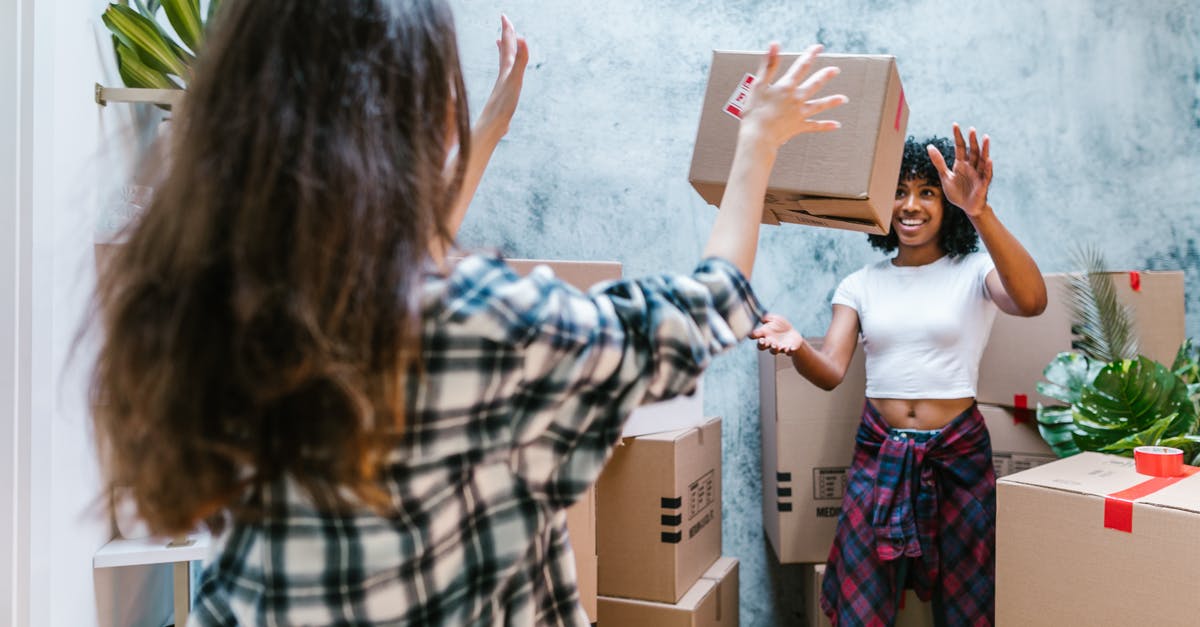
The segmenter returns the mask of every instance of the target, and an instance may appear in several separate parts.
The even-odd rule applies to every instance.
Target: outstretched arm
[[[815,348],[802,337],[783,316],[768,314],[763,317],[763,324],[751,332],[751,338],[758,339],[758,348],[776,354],[782,353],[791,356],[794,368],[809,381],[825,390],[832,390],[842,382],[857,345],[859,330],[859,321],[857,311],[847,305],[835,304],[833,308],[832,319],[820,349]]]
[[[940,153],[932,145],[926,149],[939,175],[946,198],[964,211],[975,227],[997,268],[987,278],[987,287],[994,301],[1001,310],[1012,315],[1035,316],[1043,312],[1047,303],[1047,293],[1043,277],[1036,263],[1023,246],[1000,221],[987,200],[987,193],[992,179],[993,163],[990,157],[990,138],[984,134],[981,146],[974,128],[969,129],[969,147],[959,126],[956,122],[953,126],[955,142],[955,163],[951,170]]]

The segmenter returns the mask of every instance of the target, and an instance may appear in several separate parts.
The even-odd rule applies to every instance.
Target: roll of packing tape
[[[1141,446],[1134,448],[1135,468],[1138,473],[1158,477],[1174,477],[1183,473],[1183,451],[1179,448],[1156,446]]]

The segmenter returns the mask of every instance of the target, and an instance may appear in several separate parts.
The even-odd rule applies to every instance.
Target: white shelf
[[[206,533],[196,533],[187,535],[188,543],[182,546],[170,546],[172,541],[168,538],[114,539],[99,549],[93,557],[93,568],[105,568],[196,561],[207,557],[211,540],[210,535]]]

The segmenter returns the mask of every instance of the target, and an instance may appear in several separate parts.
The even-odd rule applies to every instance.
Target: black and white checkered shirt
[[[428,280],[422,293],[424,378],[410,387],[406,441],[396,452],[385,480],[400,513],[385,519],[368,512],[334,515],[317,511],[297,485],[284,481],[267,491],[268,517],[260,524],[234,524],[218,540],[200,578],[189,625],[587,625],[576,587],[574,561],[567,540],[564,511],[594,483],[620,435],[624,419],[637,405],[690,392],[713,357],[747,336],[762,314],[745,278],[729,263],[715,258],[702,262],[691,275],[622,280],[598,285],[585,294],[556,279],[547,267],[539,267],[523,279],[497,258],[470,255],[447,276]]]

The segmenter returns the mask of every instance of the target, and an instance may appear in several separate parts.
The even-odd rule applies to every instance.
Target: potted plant
[[[1200,463],[1200,352],[1189,339],[1184,342],[1170,368],[1138,354],[1130,310],[1119,303],[1109,275],[1105,274],[1102,255],[1093,249],[1078,255],[1087,272],[1075,277],[1068,284],[1074,321],[1073,332],[1080,339],[1072,344],[1076,351],[1059,354],[1044,370],[1046,381],[1038,384],[1038,392],[1061,401],[1064,405],[1036,407],[1040,435],[1061,458],[1085,451],[1095,451],[1132,457],[1134,447],[1149,445],[1182,448],[1192,464]]]

